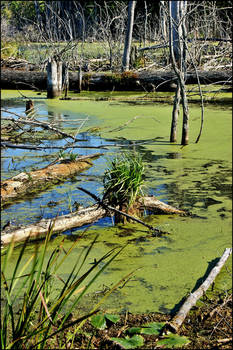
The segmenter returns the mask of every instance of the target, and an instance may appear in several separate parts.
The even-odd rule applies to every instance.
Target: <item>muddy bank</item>
[[[124,91],[174,91],[176,78],[174,73],[161,71],[152,71],[148,72],[140,72],[110,73],[83,73],[82,90],[97,91],[111,90]],[[21,89],[46,90],[47,86],[47,72],[14,70],[8,69],[2,69],[1,74],[1,85],[2,89]],[[199,74],[200,84],[219,84],[226,85],[230,90],[232,73],[231,71],[200,71]],[[79,74],[75,72],[69,72],[69,89],[72,91],[78,91]],[[188,84],[197,84],[198,82],[195,72],[188,72],[186,82]]]

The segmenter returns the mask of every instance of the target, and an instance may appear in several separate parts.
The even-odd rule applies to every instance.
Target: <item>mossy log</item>
[[[57,164],[51,164],[41,169],[29,172],[22,172],[17,175],[5,180],[1,182],[1,203],[2,207],[24,197],[27,195],[35,194],[46,189],[50,186],[57,183],[62,182],[66,179],[73,176],[78,172],[82,171],[92,166],[91,159],[100,157],[101,153],[96,154],[79,158],[74,161],[64,160]]]
[[[109,214],[105,209],[98,205],[94,205],[87,208],[83,208],[67,215],[63,215],[53,219],[43,219],[37,223],[26,226],[19,228],[15,228],[11,226],[2,231],[1,239],[1,243],[3,246],[9,244],[13,239],[15,243],[21,242],[25,240],[30,236],[30,240],[34,240],[40,238],[45,237],[51,224],[51,221],[54,221],[53,233],[60,233],[76,227],[81,227],[88,224],[92,223],[105,216]],[[158,212],[165,214],[178,214],[182,215],[186,213],[185,212],[174,207],[168,205],[158,200],[154,197],[142,197],[140,206],[145,209],[149,209],[153,211]],[[154,205],[152,204],[154,200]],[[149,207],[146,206],[149,204]]]
[[[127,75],[123,73],[84,73],[82,79],[82,90],[99,91],[110,90],[114,89],[120,91],[174,91],[174,83],[176,79],[174,72],[154,71],[148,71],[146,72],[127,72]],[[47,90],[47,73],[34,71],[33,72],[12,70],[8,69],[2,69],[1,74],[1,89],[32,89]],[[227,85],[231,85],[231,81],[232,71],[200,71],[199,74],[200,84],[207,84],[216,83]],[[72,91],[77,91],[80,89],[79,84],[79,72],[69,72],[69,89]],[[197,84],[198,82],[195,72],[187,72],[186,80],[186,84]]]

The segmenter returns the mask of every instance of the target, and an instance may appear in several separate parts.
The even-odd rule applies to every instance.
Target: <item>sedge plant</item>
[[[104,190],[103,199],[107,201],[108,204],[115,207],[119,206],[119,210],[126,209],[127,212],[133,204],[140,195],[143,195],[142,188],[144,181],[144,167],[143,162],[141,157],[138,153],[134,152],[126,152],[120,154],[116,156],[110,161],[109,160],[108,169],[105,171],[103,180]]]
[[[80,239],[76,240],[66,252],[63,246],[64,238],[49,256],[48,249],[49,241],[53,231],[53,224],[50,229],[42,246],[36,245],[35,251],[27,261],[22,261],[28,242],[26,239],[21,249],[10,277],[6,275],[6,267],[10,260],[14,249],[14,241],[9,245],[6,250],[2,252],[2,270],[1,274],[2,288],[2,295],[3,301],[1,311],[1,349],[37,349],[54,348],[51,344],[55,341],[58,348],[61,348],[65,341],[64,332],[69,329],[81,323],[99,310],[97,308],[78,318],[72,320],[72,313],[77,307],[93,283],[119,253],[123,248],[116,252],[112,250],[107,253],[99,259],[90,267],[86,268],[87,259],[97,238],[80,254],[78,254],[73,266],[71,266],[67,279],[63,280],[59,275],[59,268],[78,244]],[[56,277],[61,286],[55,289],[53,282]]]

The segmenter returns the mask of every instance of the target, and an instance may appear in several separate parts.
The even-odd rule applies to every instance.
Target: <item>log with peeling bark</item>
[[[41,169],[29,172],[22,172],[17,175],[5,180],[1,182],[1,205],[4,206],[11,203],[16,199],[20,199],[28,194],[37,193],[46,189],[51,185],[56,183],[61,182],[70,177],[83,170],[88,168],[93,165],[91,160],[99,157],[102,153],[97,153],[92,155],[80,157],[73,161],[66,160],[62,160],[57,164],[53,164],[54,162],[47,166]]]
[[[211,271],[208,276],[198,289],[194,292],[189,294],[189,296],[183,304],[177,314],[173,317],[171,321],[165,325],[164,329],[162,332],[164,333],[168,330],[174,332],[178,332],[178,331],[185,319],[187,315],[191,309],[197,302],[207,290],[214,281],[216,277],[219,273],[224,265],[231,254],[232,252],[232,248],[226,248],[223,254],[216,265]]]
[[[106,210],[98,205],[95,205],[90,207],[82,209],[66,215],[60,216],[54,219],[54,223],[53,230],[54,233],[59,233],[63,232],[72,228],[80,227],[94,222],[108,214]],[[37,223],[19,228],[9,227],[2,231],[1,239],[1,243],[3,246],[9,244],[13,238],[15,243],[21,242],[25,240],[30,236],[30,240],[41,238],[46,236],[51,223],[51,219],[43,219]],[[153,197],[142,197],[141,202],[142,200],[141,207],[147,209],[146,204],[149,203],[151,210],[155,210],[159,209],[160,213],[167,214],[183,214],[184,212],[173,207],[169,206]],[[152,209],[152,203],[154,199],[154,205]]]

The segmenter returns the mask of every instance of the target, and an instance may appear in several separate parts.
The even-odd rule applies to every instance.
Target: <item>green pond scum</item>
[[[180,146],[182,122],[182,112],[179,119],[178,142],[170,144],[169,140],[172,104],[160,103],[130,103],[116,100],[96,101],[96,97],[107,96],[116,96],[124,98],[145,96],[145,93],[105,93],[83,92],[79,95],[91,99],[74,101],[58,100],[47,100],[45,92],[40,95],[31,91],[23,91],[24,95],[34,100],[35,105],[39,110],[42,105],[50,111],[68,116],[73,119],[83,116],[88,118],[81,131],[86,131],[91,128],[98,128],[98,135],[107,142],[119,144],[119,148],[110,147],[103,157],[95,163],[90,171],[86,172],[75,181],[66,183],[54,188],[51,197],[55,192],[64,207],[68,205],[67,192],[74,202],[85,196],[75,190],[78,185],[85,187],[92,183],[88,177],[101,176],[93,185],[100,194],[103,189],[101,179],[106,168],[105,158],[110,157],[131,145],[139,152],[144,162],[146,178],[144,184],[144,192],[155,195],[158,199],[176,207],[190,211],[194,216],[181,217],[176,215],[152,215],[145,218],[146,222],[169,233],[161,237],[155,237],[143,226],[131,223],[116,226],[96,224],[88,229],[78,245],[62,267],[60,274],[61,278],[69,273],[70,264],[79,250],[89,245],[96,233],[100,235],[88,259],[88,265],[114,247],[127,246],[95,283],[82,306],[93,304],[110,288],[125,275],[135,270],[133,276],[124,284],[110,295],[105,304],[107,312],[120,313],[127,310],[133,313],[159,312],[170,313],[175,309],[182,299],[202,283],[206,274],[227,247],[231,247],[232,221],[231,217],[232,205],[232,153],[231,149],[232,129],[232,117],[230,104],[217,103],[220,99],[215,103],[205,104],[203,131],[199,143],[195,143],[200,127],[201,111],[199,103],[189,104],[190,120],[189,145],[184,147]],[[229,259],[216,280],[214,288],[227,290],[231,288],[231,259]],[[33,206],[23,209],[21,205],[19,214],[16,208],[6,214],[2,210],[2,216],[7,215],[26,217],[24,222],[36,210]],[[4,103],[16,101],[22,106],[22,98],[17,91],[1,91]],[[66,235],[64,248],[68,249],[72,242],[83,230],[74,230],[71,235]],[[63,235],[59,235],[51,241],[49,249],[53,250]],[[11,270],[20,249],[16,248],[13,254],[12,260],[7,269]],[[26,249],[25,258],[33,252],[34,242]],[[223,93],[222,98],[231,98],[231,93]],[[91,199],[87,198],[85,203],[94,204]],[[43,194],[40,199],[41,204],[45,204]],[[77,95],[70,93],[71,98]]]

